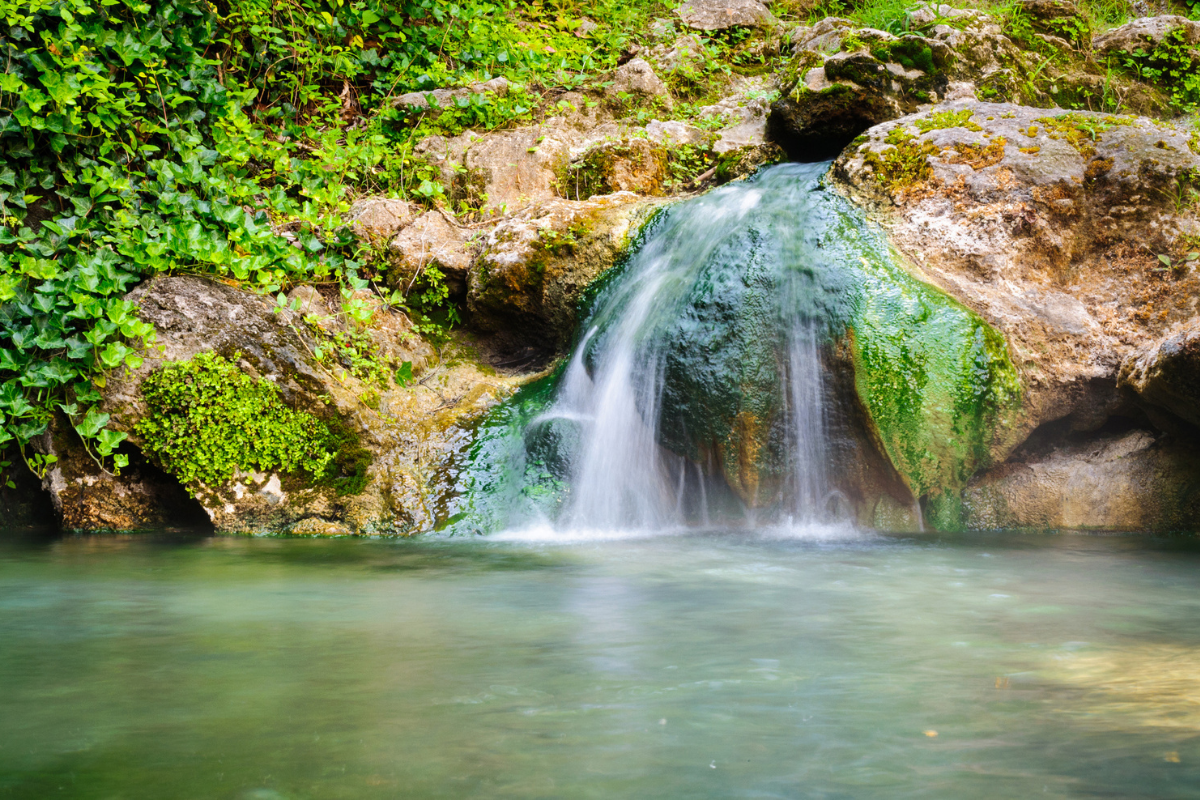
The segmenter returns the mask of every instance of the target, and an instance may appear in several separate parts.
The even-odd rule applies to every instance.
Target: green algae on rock
[[[1021,407],[1020,381],[1002,336],[978,316],[938,289],[917,280],[889,260],[862,260],[863,281],[852,312],[851,331],[857,393],[868,411],[880,445],[917,497],[956,493],[978,469],[989,467],[1008,448]],[[938,527],[954,527],[956,520],[939,516],[931,521]]]

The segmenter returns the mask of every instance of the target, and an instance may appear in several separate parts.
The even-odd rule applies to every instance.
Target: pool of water
[[[0,798],[363,798],[466,797],[863,798],[1196,797],[1200,795],[1200,552],[1197,541],[1067,535],[900,537],[829,533],[724,531],[648,538],[554,540],[546,536],[398,541],[213,538],[176,534],[63,538],[0,534]]]

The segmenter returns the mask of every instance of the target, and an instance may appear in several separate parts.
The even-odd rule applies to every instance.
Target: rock
[[[688,34],[677,37],[669,44],[661,45],[651,49],[649,56],[657,67],[667,74],[673,74],[685,70],[692,69],[702,59],[704,46],[698,35],[692,34]]]
[[[923,35],[907,34],[898,37],[884,31],[853,27],[846,19],[830,18],[792,32],[793,57],[780,73],[781,95],[772,106],[767,133],[795,159],[814,160],[835,155],[856,136],[873,125],[911,113],[926,104],[944,102],[950,95],[973,98],[976,86],[1000,84],[1005,89],[1013,80],[1013,70],[1024,70],[1024,56],[989,16],[976,12],[922,5],[910,12],[911,26],[932,26]],[[954,25],[937,22],[944,19],[954,20]]]
[[[1192,532],[1200,529],[1200,454],[1194,442],[1174,441],[1141,429],[1121,435],[1106,436],[1084,442],[1064,442],[1049,450],[1008,463],[977,476],[964,492],[965,526],[971,529],[1085,529],[1119,531]]]
[[[413,220],[419,211],[417,207],[403,200],[379,197],[368,197],[354,202],[346,216],[353,230],[359,237],[373,239],[386,239],[392,237]]]
[[[608,96],[615,98],[622,94],[627,94],[644,99],[658,100],[670,109],[673,104],[668,87],[658,76],[651,65],[642,58],[634,58],[616,70],[612,84],[607,89]]]
[[[1121,386],[1132,389],[1147,403],[1163,408],[1195,426],[1200,426],[1200,317],[1188,321],[1183,328],[1152,343],[1144,349],[1129,356],[1121,367],[1119,380]]]
[[[134,457],[119,476],[100,469],[84,447],[78,435],[64,418],[56,417],[49,430],[35,446],[39,452],[56,456],[58,461],[50,468],[42,482],[42,488],[48,495],[61,528],[70,531],[93,531],[140,530],[205,521],[199,506],[178,483],[140,457]]]
[[[699,109],[699,114],[703,118],[720,120],[726,124],[717,132],[713,151],[720,155],[747,148],[758,148],[766,143],[767,123],[772,101],[777,95],[765,81],[751,79],[743,84],[738,91],[713,104]]]
[[[333,339],[318,336],[303,318],[324,316],[329,305],[310,290],[293,292],[303,309],[275,312],[272,300],[198,277],[156,277],[129,294],[144,319],[154,324],[162,351],[150,350],[139,369],[111,377],[103,390],[102,410],[112,415],[110,426],[130,434],[131,466],[118,477],[104,475],[83,452],[74,434],[59,424],[46,439],[44,450],[60,458],[45,480],[66,527],[85,530],[136,528],[185,521],[201,507],[219,532],[266,532],[316,524],[305,520],[326,520],[354,533],[397,534],[432,528],[454,479],[445,469],[467,442],[462,428],[515,386],[516,379],[484,373],[461,354],[432,366],[436,352],[413,332],[408,321],[366,294],[350,301],[369,304],[375,315],[369,333],[390,369],[407,360],[421,384],[409,386],[369,381],[339,362]],[[224,486],[193,485],[196,501],[190,500],[179,483],[143,457],[136,422],[148,413],[140,388],[143,380],[166,361],[184,360],[211,350],[231,359],[237,352],[242,371],[274,382],[285,405],[315,415],[345,432],[340,456],[347,459],[344,467],[362,478],[357,491],[340,496],[333,486],[313,483],[303,475],[240,472]],[[325,330],[329,336],[353,330],[354,322],[339,312]],[[335,355],[322,363],[313,356],[318,346]],[[455,351],[453,340],[442,347],[444,353]]]
[[[564,173],[563,185],[559,187],[562,194],[573,199],[588,199],[597,195],[607,195],[619,192],[631,192],[644,195],[661,195],[667,175],[668,156],[667,147],[645,138],[636,138],[597,145],[588,151]]]
[[[1117,28],[1094,37],[1092,44],[1094,51],[1103,55],[1115,53],[1131,53],[1140,48],[1148,52],[1164,42],[1169,34],[1181,30],[1184,43],[1191,45],[1200,44],[1200,23],[1175,15],[1158,16],[1138,18]]]
[[[473,254],[462,231],[447,220],[441,211],[429,211],[420,216],[391,241],[390,247],[395,256],[388,278],[389,284],[396,288],[406,290],[412,285],[416,277],[432,265],[444,273],[451,297],[462,297],[466,292],[466,277],[473,259]]]
[[[488,81],[461,88],[439,88],[426,91],[411,92],[398,96],[393,102],[394,107],[420,110],[434,106],[438,108],[449,108],[461,102],[468,101],[473,95],[482,95],[488,93],[503,97],[507,95],[511,85],[508,80],[501,76]]]
[[[693,29],[706,31],[721,30],[737,27],[771,27],[777,22],[766,6],[759,0],[688,0],[676,11],[683,24]]]
[[[1021,0],[1020,6],[1024,12],[1034,19],[1040,21],[1046,21],[1068,19],[1078,16],[1079,10],[1073,0]]]
[[[665,121],[653,120],[645,128],[646,135],[649,141],[667,146],[676,145],[706,145],[710,139],[711,135],[689,124],[679,121]]]
[[[287,532],[292,535],[301,536],[334,537],[353,535],[353,531],[338,522],[312,517],[308,517],[291,526]]]
[[[675,36],[677,32],[675,23],[672,20],[664,18],[656,18],[650,23],[649,31],[651,38],[658,41],[669,39]]]
[[[26,467],[18,451],[0,451],[0,462],[8,462],[0,481],[0,517],[10,529],[50,527],[55,523],[56,513],[49,494],[43,490],[42,482]],[[10,480],[14,486],[5,485]]]
[[[478,139],[467,148],[464,160],[466,171],[464,177],[466,188],[461,193],[472,205],[477,204],[485,212],[503,214],[555,196],[558,175],[568,162],[569,152],[564,143],[555,138],[545,136],[540,128],[533,127],[493,133]]]
[[[871,209],[894,245],[907,255],[912,274],[941,288],[1003,333],[1022,382],[1022,411],[1005,440],[1010,451],[1041,425],[1113,404],[1119,369],[1169,328],[1195,317],[1200,275],[1187,261],[1177,271],[1164,271],[1154,253],[1184,254],[1189,237],[1200,234],[1200,220],[1172,200],[1171,189],[1200,165],[1189,145],[1190,133],[1149,119],[960,101],[873,128],[836,161],[830,176],[841,190]],[[1136,375],[1152,375],[1153,368],[1129,369],[1126,385],[1138,385]],[[993,454],[996,461],[1007,457],[1003,448]]]
[[[605,197],[594,197],[587,201],[551,200],[521,211],[492,229],[483,242],[483,252],[469,275],[468,302],[473,325],[486,332],[512,339],[515,346],[531,346],[544,352],[562,350],[575,334],[576,306],[585,289],[620,258],[656,203],[625,192]]]

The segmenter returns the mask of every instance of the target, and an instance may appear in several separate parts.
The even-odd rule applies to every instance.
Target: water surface
[[[554,534],[410,541],[328,541],[160,536],[45,538],[0,534],[0,797],[163,798],[630,797],[858,798],[1199,797],[1200,784],[1200,550],[1195,541],[1075,536],[884,537],[832,531],[806,533],[725,531],[546,543]]]

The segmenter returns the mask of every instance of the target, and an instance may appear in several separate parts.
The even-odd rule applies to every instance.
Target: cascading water
[[[754,336],[776,341],[759,341],[750,347],[765,361],[783,361],[756,365],[750,382],[779,381],[783,401],[789,481],[782,488],[792,514],[810,520],[818,517],[827,488],[824,469],[825,437],[821,395],[820,320],[814,318],[809,268],[797,248],[809,193],[825,165],[796,165],[772,171],[755,182],[724,187],[692,202],[669,216],[632,258],[618,281],[600,298],[564,375],[556,401],[532,424],[562,423],[577,425],[575,453],[569,458],[571,494],[559,523],[570,527],[657,528],[712,521],[714,515],[748,507],[734,502],[712,476],[720,471],[721,448],[705,448],[696,462],[665,447],[664,441],[694,440],[701,418],[723,410],[708,408],[706,414],[681,414],[681,406],[724,404],[721,391],[688,391],[666,380],[671,372],[688,371],[688,380],[720,378],[723,366],[715,353],[728,337],[711,322],[738,328],[737,315],[750,309]],[[709,305],[710,285],[751,277],[744,307],[708,320],[696,310]],[[680,352],[681,337],[691,352]],[[734,418],[745,411],[728,407]],[[670,402],[682,391],[682,402]]]
[[[482,423],[442,517],[455,530],[485,531],[548,524],[557,530],[643,530],[715,525],[743,527],[791,522],[806,525],[896,518],[914,513],[913,497],[967,476],[1014,405],[1013,370],[1000,339],[981,319],[899,267],[884,237],[853,204],[821,185],[828,164],[786,164],[666,209],[643,233],[643,244],[597,290],[571,358],[555,376],[525,388]]]
[[[641,529],[724,523],[751,524],[761,517],[827,522],[830,513],[821,353],[830,333],[829,306],[838,293],[836,271],[822,265],[821,227],[810,224],[827,194],[815,191],[827,164],[780,166],[669,209],[654,224],[641,247],[596,297],[572,356],[557,379],[552,399],[539,413],[516,423],[523,431],[520,447],[502,455],[508,466],[488,482],[494,524],[505,526],[542,519],[562,528]],[[540,484],[556,497],[553,504],[527,502]]]

